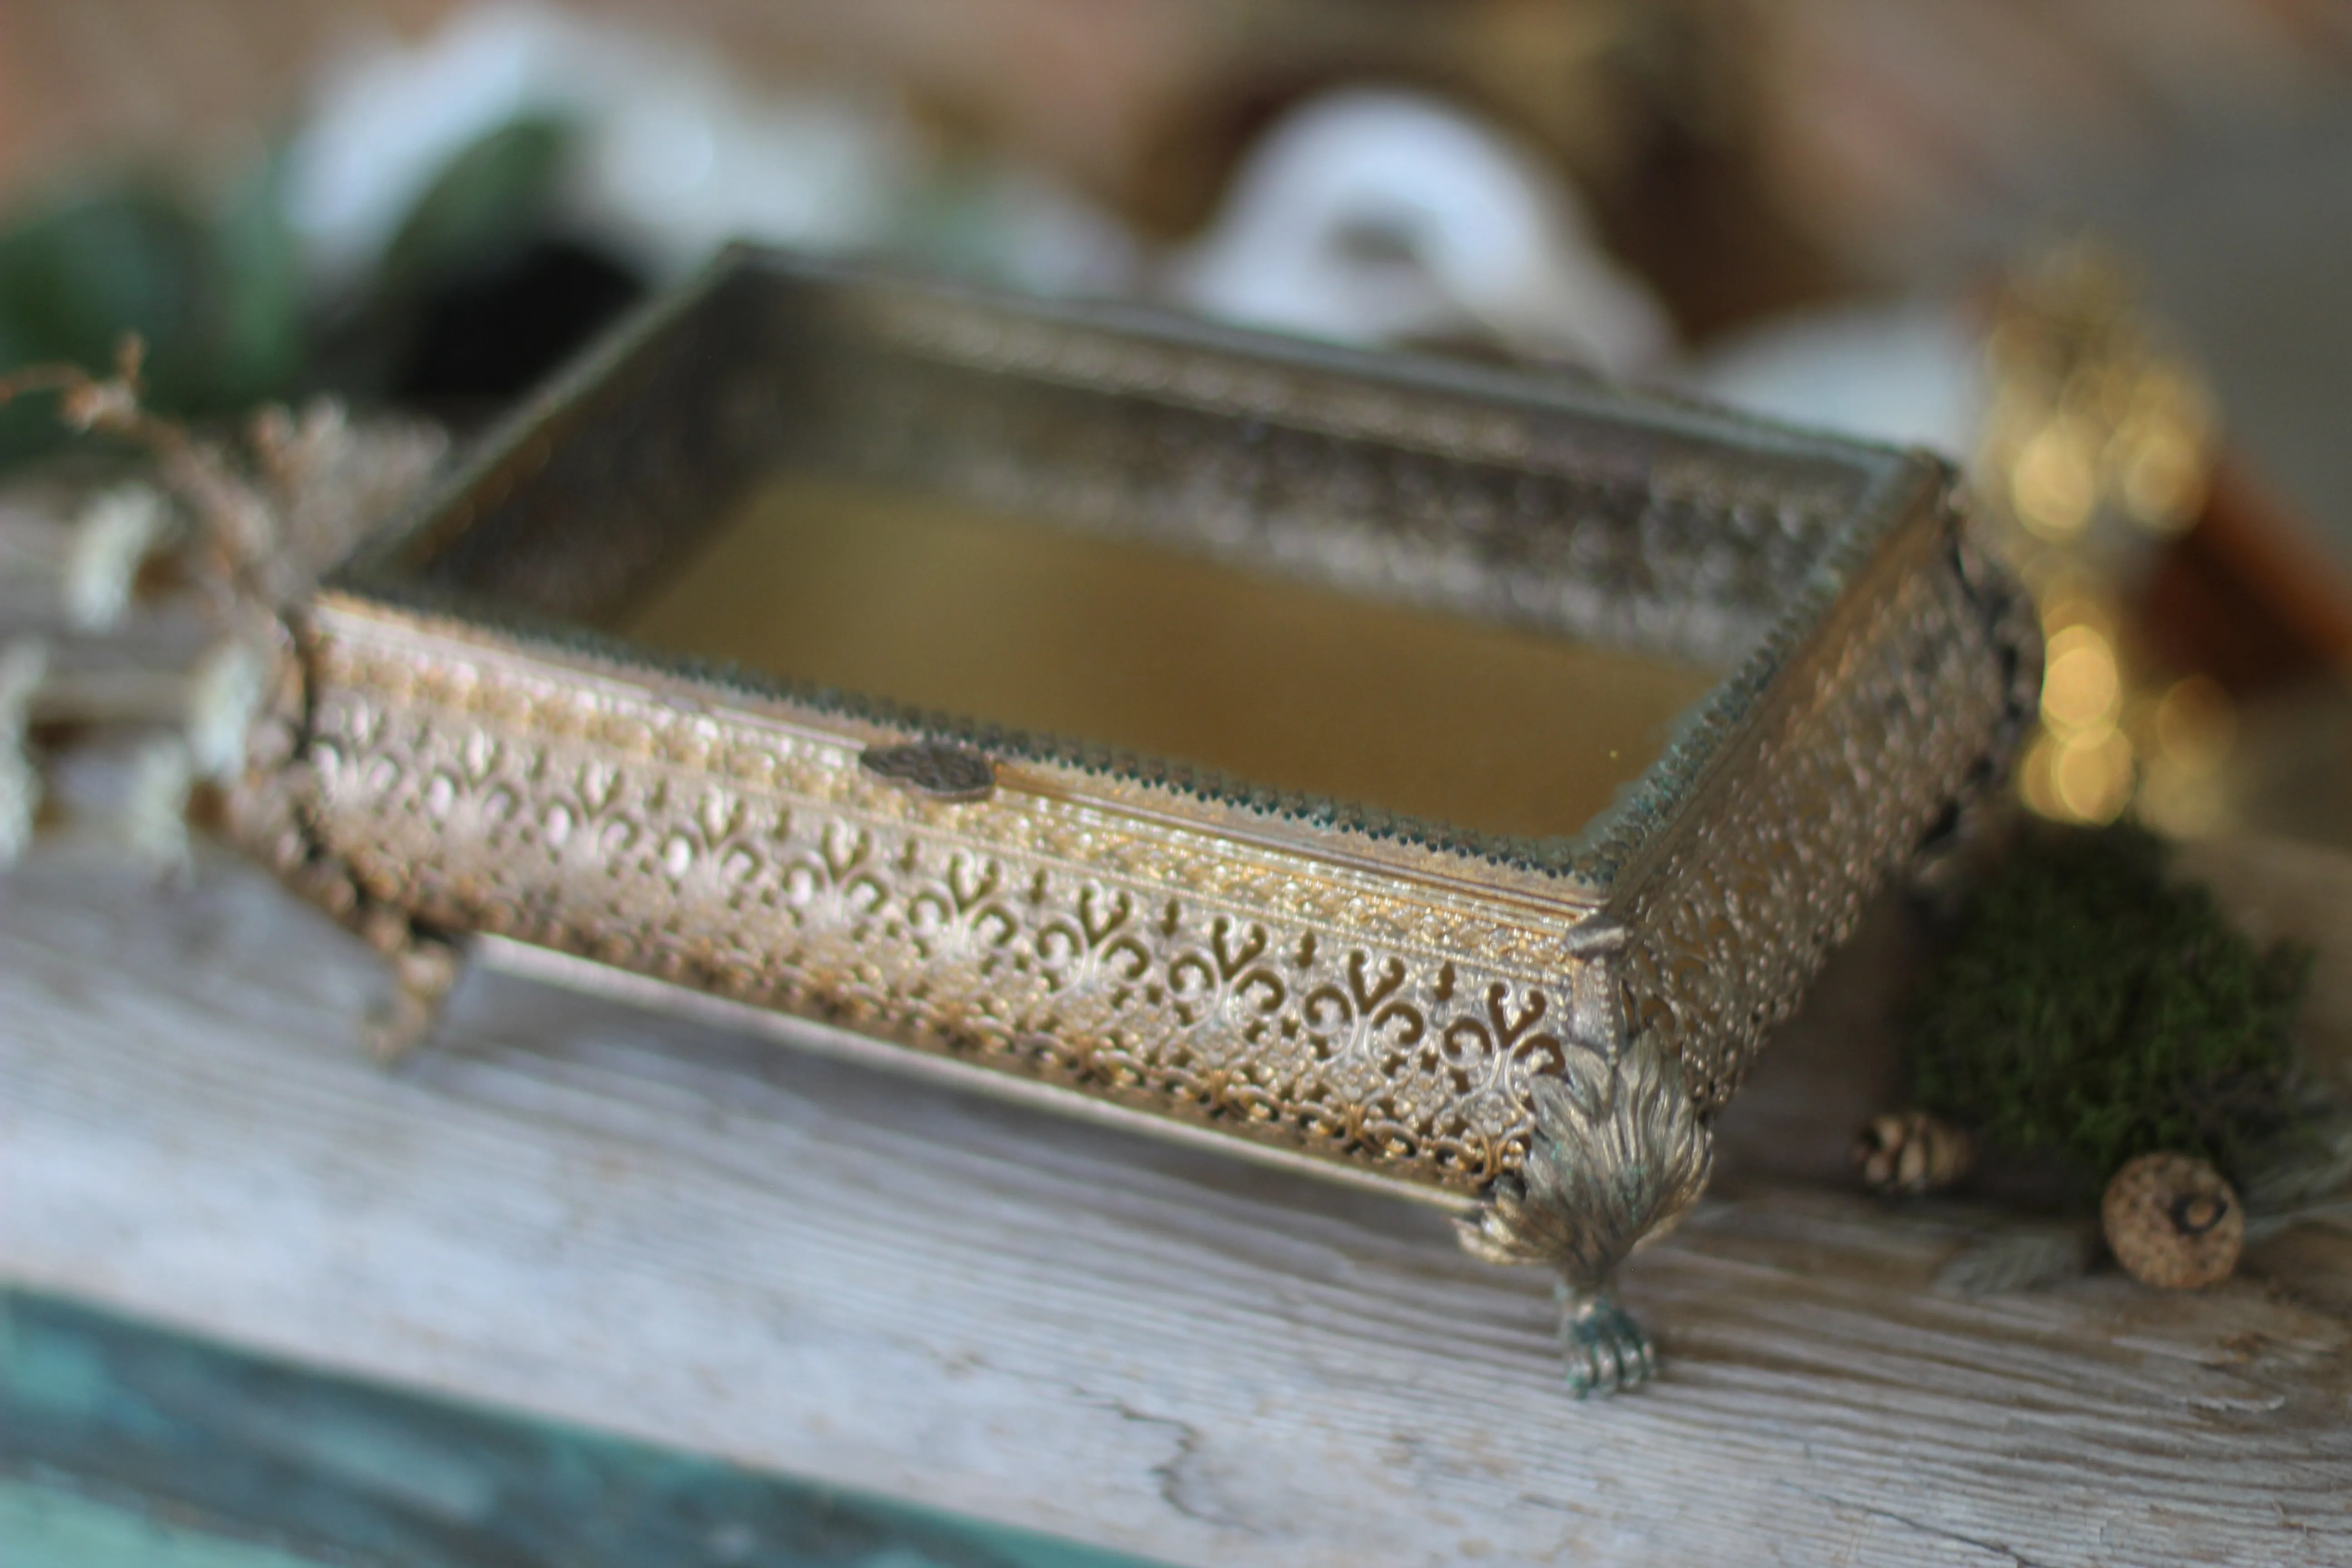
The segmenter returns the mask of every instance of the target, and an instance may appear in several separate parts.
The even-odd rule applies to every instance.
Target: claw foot
[[[393,985],[391,996],[371,1011],[362,1025],[362,1037],[372,1056],[386,1066],[396,1063],[432,1034],[460,969],[460,954],[456,945],[443,938],[417,931],[405,917],[388,911],[364,923],[362,934],[391,960]]]
[[[1572,1394],[1579,1399],[1633,1389],[1651,1380],[1656,1370],[1656,1356],[1650,1338],[1631,1315],[1607,1295],[1579,1292],[1562,1283],[1558,1291],[1562,1309],[1560,1333],[1567,1383]]]

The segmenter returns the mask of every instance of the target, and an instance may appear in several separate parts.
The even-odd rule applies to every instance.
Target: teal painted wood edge
[[[0,1531],[56,1532],[110,1550],[137,1541],[121,1527],[126,1513],[158,1523],[153,1554],[89,1558],[109,1567],[212,1562],[170,1552],[173,1531],[243,1543],[258,1554],[218,1562],[403,1564],[403,1568],[1146,1568],[1140,1561],[897,1502],[745,1470],[712,1459],[285,1365],[45,1295],[0,1289]],[[83,1501],[43,1510],[35,1497],[44,1490]],[[0,1560],[33,1562],[0,1538]]]
[[[73,1492],[62,1485],[0,1478],[0,1563],[20,1568],[331,1568],[320,1558],[302,1556],[209,1531],[202,1521],[189,1521],[142,1507],[105,1502]]]

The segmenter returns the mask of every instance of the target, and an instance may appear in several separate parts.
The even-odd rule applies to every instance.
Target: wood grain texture
[[[1969,1302],[1935,1296],[1928,1281],[1977,1221],[1963,1208],[1891,1210],[1801,1175],[1824,1165],[1850,1121],[1842,1055],[1866,1050],[1895,938],[1879,921],[1727,1116],[1724,1194],[1627,1270],[1626,1298],[1664,1337],[1664,1381],[1637,1396],[1580,1406],[1559,1390],[1546,1283],[1461,1257],[1438,1214],[487,975],[469,977],[439,1041],[395,1074],[367,1067],[349,1034],[382,981],[367,954],[243,867],[215,859],[192,891],[154,894],[93,847],[52,845],[0,886],[0,1274],[312,1363],[502,1405],[1176,1562],[1228,1564],[1511,1563],[2339,1563],[2352,1559],[2352,1247],[2339,1233],[2293,1232],[2216,1291],[2160,1297],[2107,1271],[2036,1294]],[[2352,973],[2352,934],[2310,929],[2326,976]]]
[[[231,1350],[77,1303],[0,1286],[0,1555],[15,1568],[1151,1568],[1148,1560],[1086,1548],[553,1423],[453,1403]]]

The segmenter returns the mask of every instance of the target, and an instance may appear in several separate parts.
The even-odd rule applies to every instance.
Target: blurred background
[[[199,422],[319,394],[432,419],[463,438],[631,301],[679,279],[732,236],[862,256],[1048,294],[1136,299],[1298,333],[1601,374],[1951,455],[2038,595],[2050,644],[2042,729],[2020,772],[2026,803],[2063,820],[2142,819],[2185,837],[2248,829],[2352,845],[2352,9],[2318,0],[634,0],[564,6],[423,0],[13,0],[0,7],[0,368],[63,357],[102,367],[124,329],[144,335],[155,404]],[[59,459],[54,416],[23,405],[0,414],[0,462],[23,483]]]

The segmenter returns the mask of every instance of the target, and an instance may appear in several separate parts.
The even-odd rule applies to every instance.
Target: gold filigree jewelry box
[[[1706,1180],[1709,1122],[1870,892],[1990,784],[2033,700],[2039,647],[2019,594],[1964,540],[1944,466],[1582,382],[1275,342],[1136,311],[1022,303],[740,250],[569,374],[299,615],[278,718],[259,741],[236,818],[289,877],[397,952],[415,991],[444,984],[451,942],[566,981],[814,1021],[785,1032],[1457,1206],[1474,1251],[1563,1270],[1572,1383],[1606,1390],[1649,1374],[1648,1342],[1604,1293],[1617,1259],[1685,1210]]]

